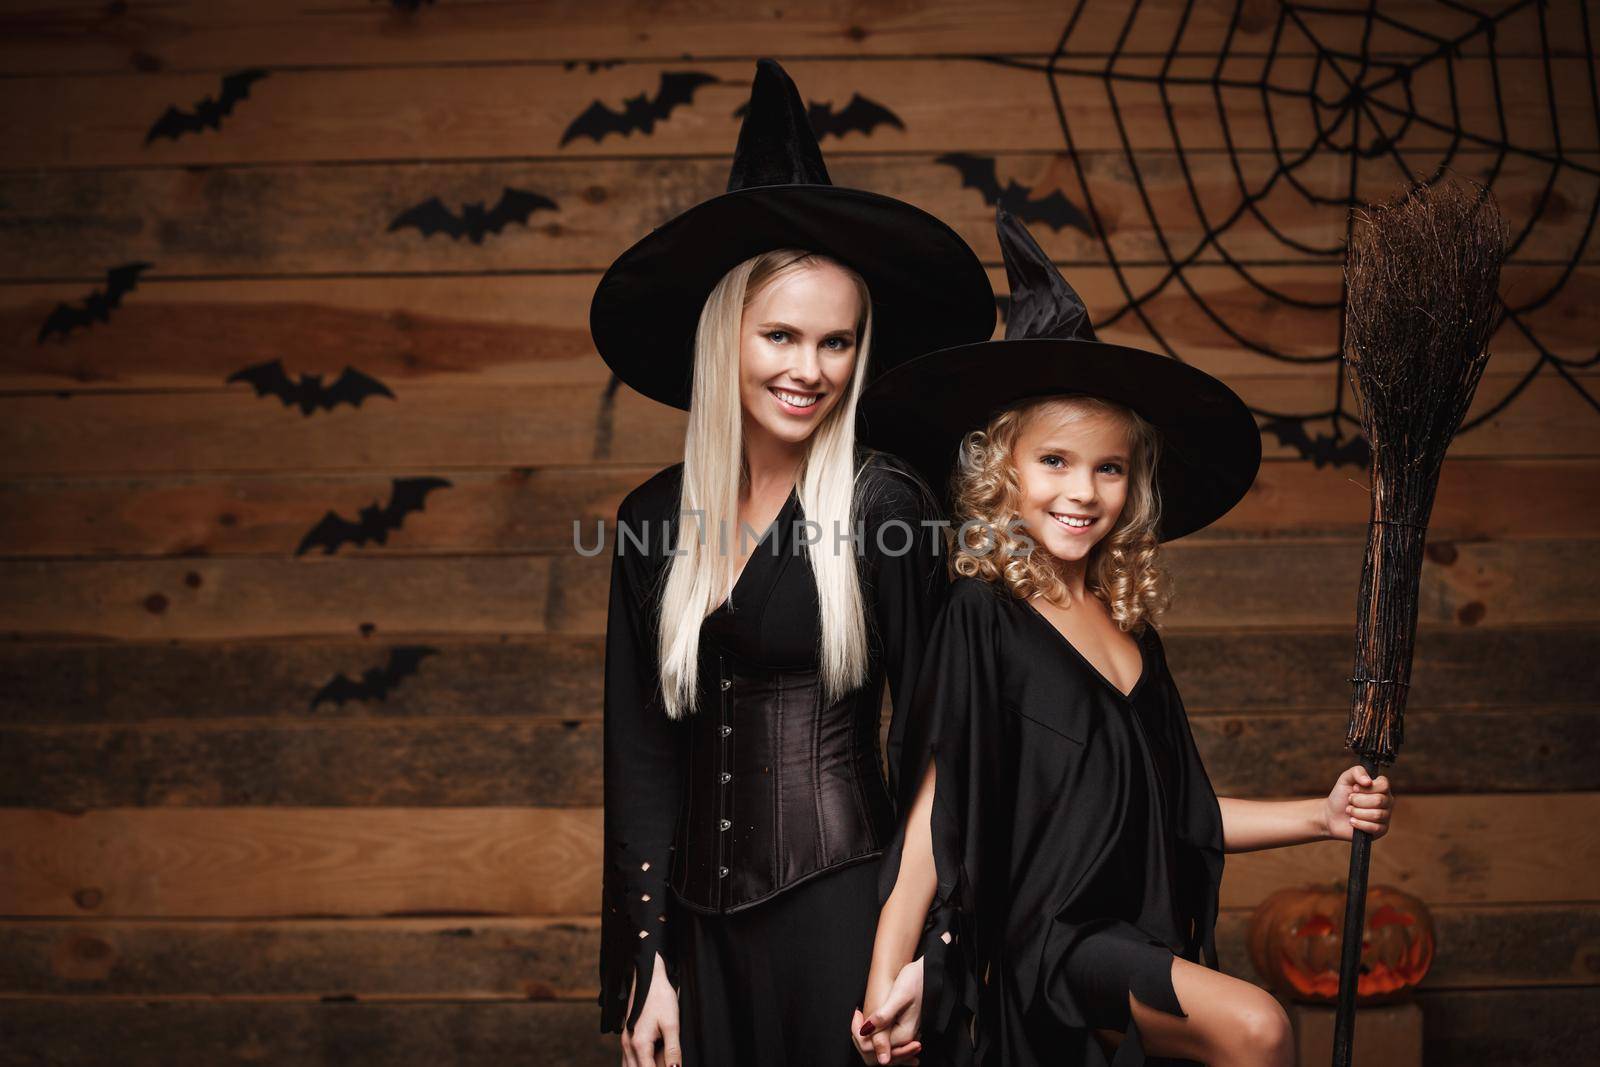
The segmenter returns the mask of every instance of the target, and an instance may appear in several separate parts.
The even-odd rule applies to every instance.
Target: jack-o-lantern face
[[[1301,1001],[1332,1002],[1337,998],[1345,898],[1342,885],[1283,889],[1266,899],[1251,917],[1250,950],[1256,970],[1274,990]],[[1421,900],[1388,886],[1371,886],[1368,893],[1360,970],[1357,983],[1357,1000],[1364,1003],[1389,999],[1415,988],[1430,968],[1436,946],[1432,919]]]

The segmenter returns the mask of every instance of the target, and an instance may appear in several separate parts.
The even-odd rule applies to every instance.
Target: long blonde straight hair
[[[820,611],[820,663],[825,699],[830,702],[865,682],[868,653],[865,613],[854,553],[839,539],[853,529],[856,411],[870,356],[871,300],[860,275],[827,256],[786,248],[757,255],[728,271],[709,295],[700,315],[695,341],[693,378],[681,492],[677,552],[670,560],[662,596],[658,652],[664,705],[669,718],[680,719],[697,708],[700,631],[703,620],[720,606],[734,572],[739,535],[738,496],[748,473],[743,444],[740,384],[742,323],[745,309],[769,285],[793,271],[825,262],[841,268],[856,285],[862,310],[857,326],[856,360],[847,391],[812,434],[796,479],[803,516],[821,529],[819,543],[807,547]],[[727,530],[726,551],[720,549],[721,531]]]

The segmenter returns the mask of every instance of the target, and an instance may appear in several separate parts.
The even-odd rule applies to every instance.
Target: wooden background
[[[622,390],[612,395],[585,328],[597,272],[650,227],[722,187],[755,55],[779,55],[811,100],[874,99],[902,122],[823,140],[835,181],[905,197],[947,219],[999,271],[990,207],[939,155],[982,154],[1030,197],[1094,203],[1101,228],[1034,226],[1103,322],[1183,256],[1182,278],[1101,333],[1133,344],[1159,336],[1265,411],[1324,411],[1339,394],[1334,365],[1263,358],[1247,341],[1307,359],[1337,351],[1338,259],[1344,211],[1312,200],[1349,189],[1351,156],[1316,149],[1318,109],[1248,90],[1163,82],[1212,74],[1226,48],[1225,79],[1327,88],[1326,49],[1361,52],[1361,21],[1306,13],[1284,23],[1279,3],[1146,3],[1124,37],[1125,4],[1091,3],[1073,24],[1063,68],[1093,72],[1117,49],[1122,81],[1057,74],[1076,154],[1067,153],[1045,66],[1076,7],[1023,0],[751,3],[728,0],[431,3],[0,2],[0,115],[8,146],[0,183],[0,676],[0,1063],[616,1063],[615,1037],[597,1034],[601,668],[607,565],[572,551],[572,520],[608,519],[627,490],[681,454],[682,416]],[[1452,52],[1381,21],[1364,47],[1415,58],[1418,120],[1401,131],[1409,162],[1426,169],[1453,147],[1458,171],[1488,177],[1523,239],[1506,274],[1509,296],[1550,293],[1500,336],[1473,415],[1494,413],[1455,444],[1432,521],[1397,830],[1375,849],[1375,879],[1419,894],[1435,909],[1441,950],[1421,998],[1430,1064],[1564,1063],[1600,1038],[1600,760],[1597,674],[1600,420],[1595,407],[1597,322],[1595,24],[1579,3],[1495,3],[1494,43],[1448,5],[1395,0],[1383,12],[1460,44]],[[1362,469],[1314,465],[1272,435],[1256,490],[1224,522],[1170,551],[1182,591],[1166,640],[1216,787],[1228,796],[1316,793],[1342,768],[1354,597],[1368,507]],[[1229,858],[1220,938],[1229,972],[1250,976],[1242,937],[1251,906],[1280,886],[1343,876],[1346,849],[1331,844]],[[352,517],[408,476],[448,479],[388,540],[296,555],[302,537],[329,511]],[[303,415],[227,376],[270,359],[329,380],[352,365],[394,393]],[[493,202],[510,186],[557,203],[478,242],[387,226],[418,201]],[[663,70],[718,77],[647,132],[559,141],[585,107],[654,91]],[[145,142],[159,115],[217,93],[222,74],[266,70],[217,129]],[[150,263],[108,320],[39,340],[56,305],[79,306],[111,267]],[[378,669],[401,646],[428,650],[382,701],[313,702],[330,678]],[[1279,156],[1311,153],[1215,243],[1196,212],[1229,213]],[[1360,196],[1390,196],[1398,173],[1381,155],[1356,161]]]

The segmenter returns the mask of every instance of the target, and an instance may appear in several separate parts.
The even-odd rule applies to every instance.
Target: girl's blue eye
[[[825,343],[834,347],[835,351],[843,350],[849,346],[849,342],[846,338],[840,337],[828,338]]]
[[[1123,472],[1121,463],[1109,462],[1102,464],[1102,468],[1111,468],[1114,473],[1120,474]]]
[[[767,338],[774,343],[782,343],[788,336],[787,331],[779,330],[768,331]]]
[[[1062,462],[1061,457],[1051,454],[1042,458],[1041,462],[1043,462],[1047,465],[1054,466]]]

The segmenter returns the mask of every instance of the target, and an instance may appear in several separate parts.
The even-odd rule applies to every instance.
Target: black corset
[[[687,906],[710,912],[740,910],[822,871],[877,854],[892,828],[893,806],[880,770],[878,744],[880,673],[827,707],[821,706],[821,678],[817,669],[774,669],[752,666],[714,648],[701,660],[707,676],[699,709],[688,717],[689,749],[685,801],[680,810],[671,875],[671,888]]]

